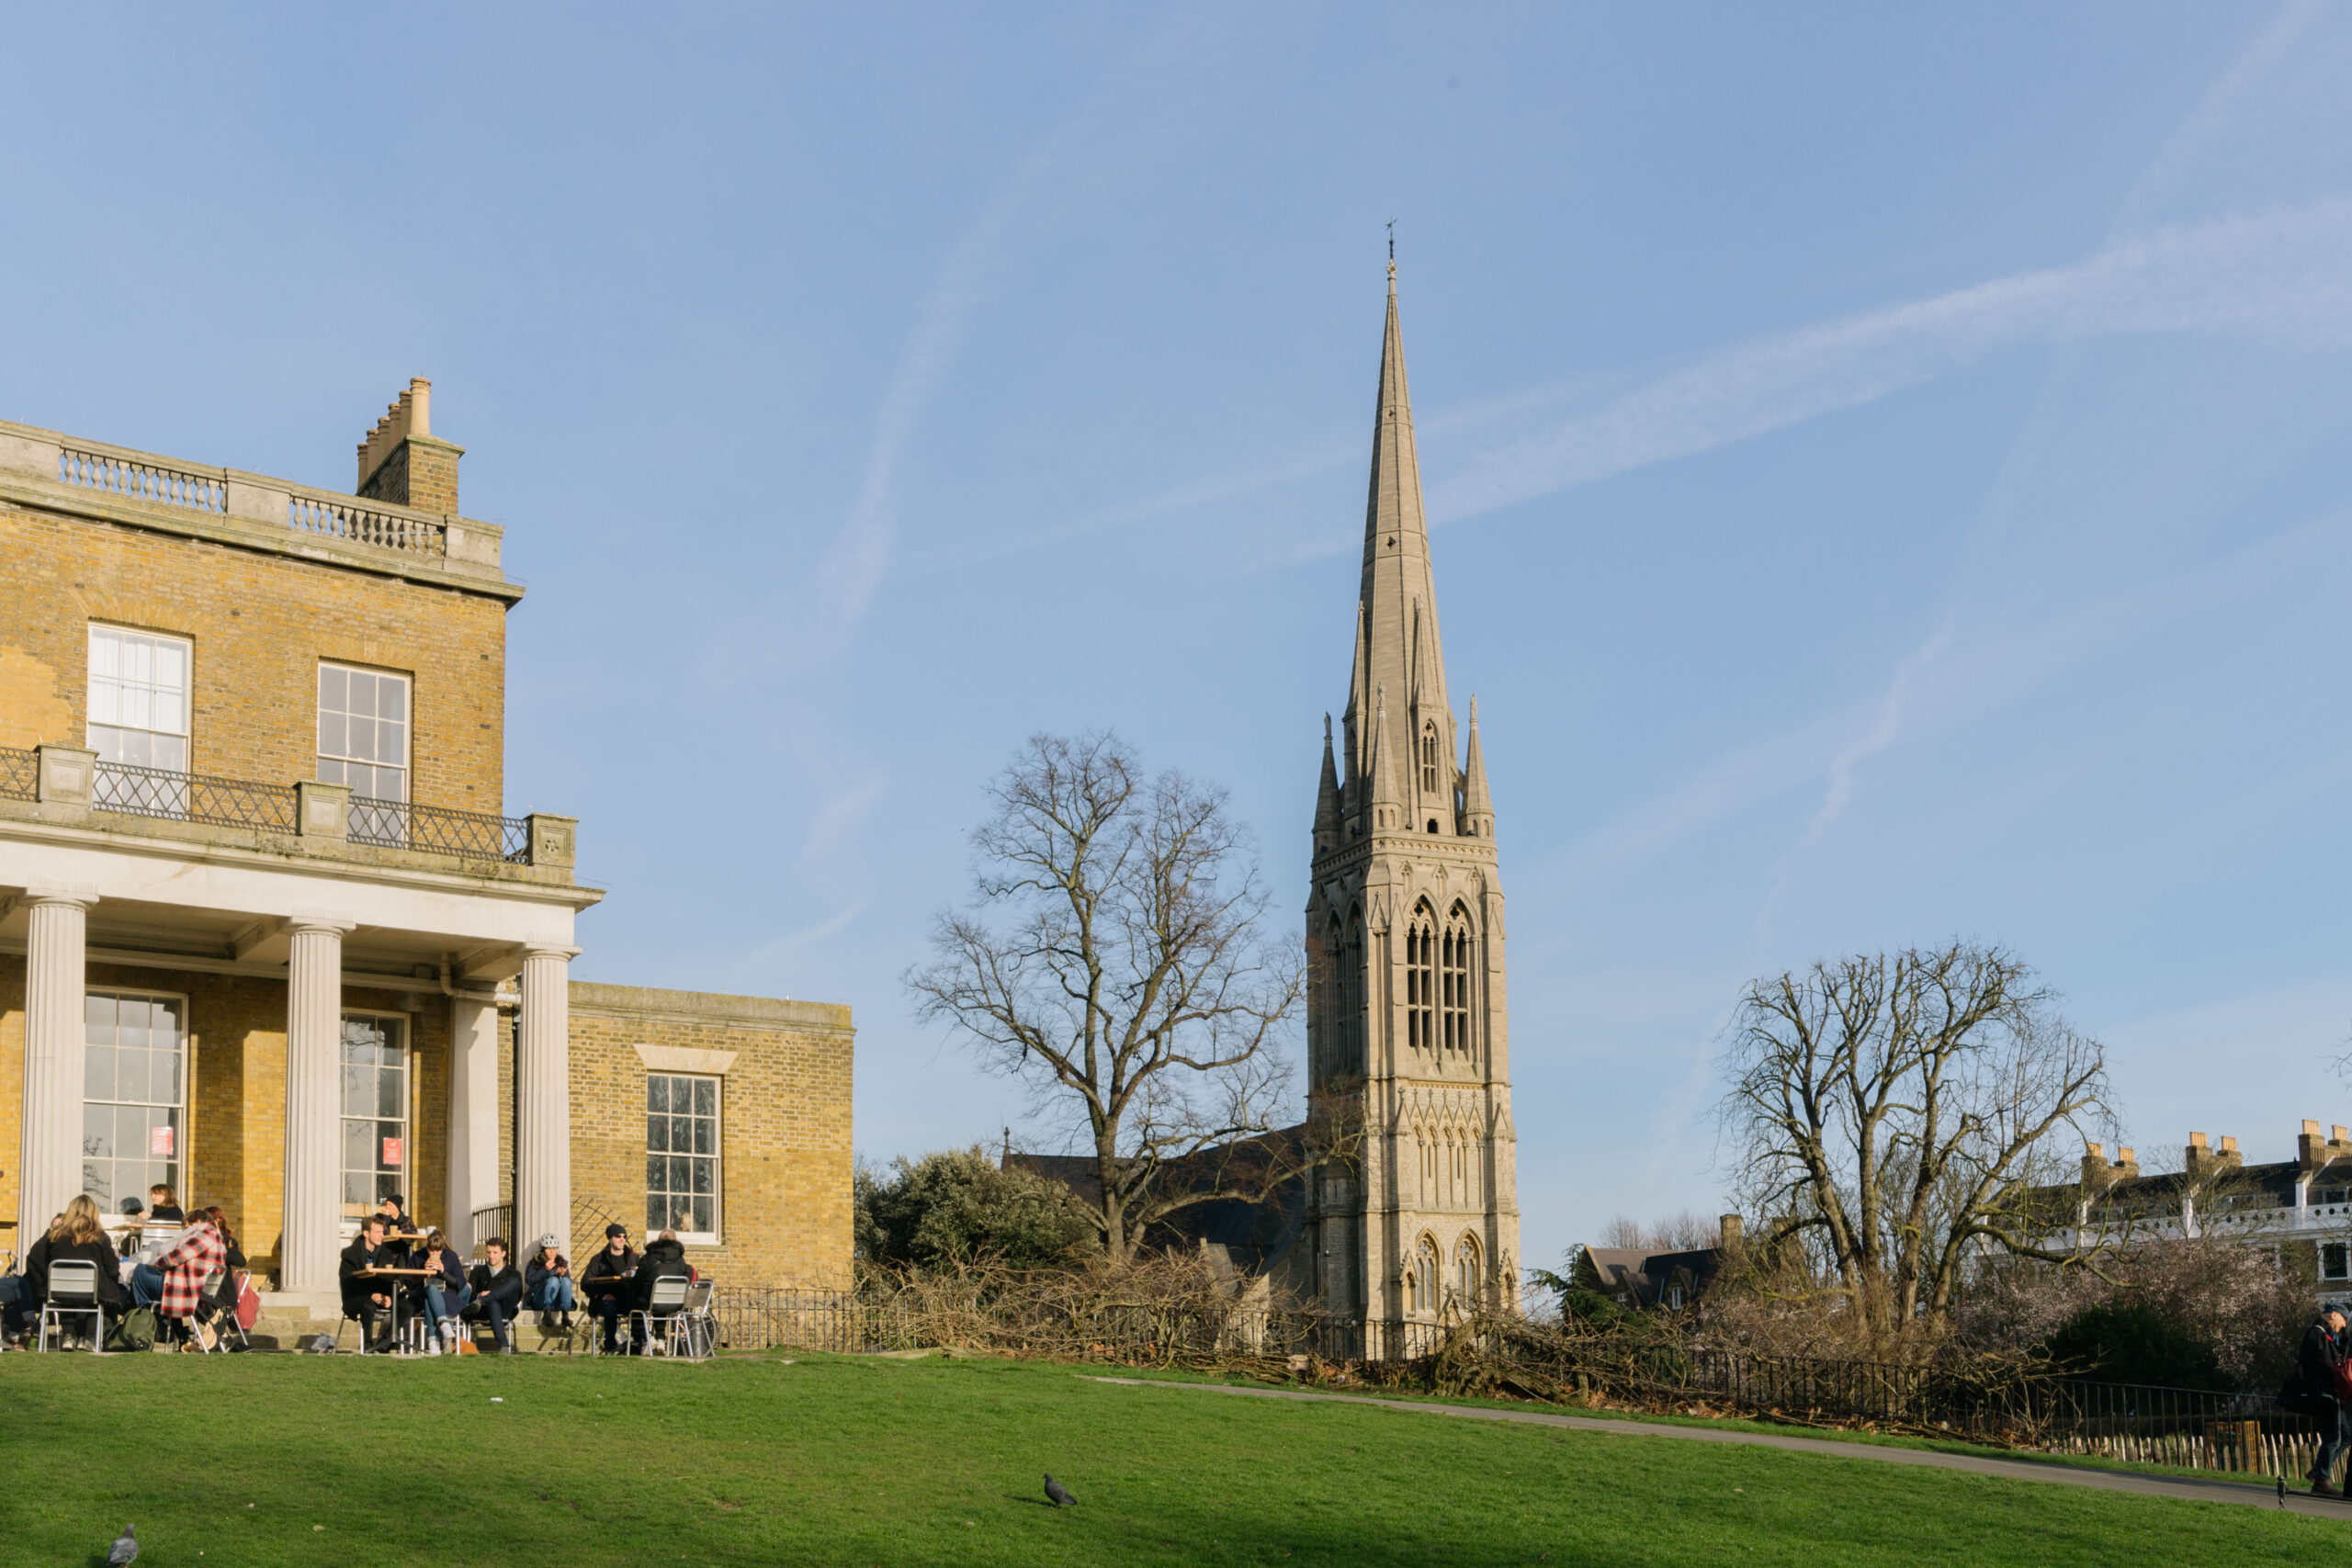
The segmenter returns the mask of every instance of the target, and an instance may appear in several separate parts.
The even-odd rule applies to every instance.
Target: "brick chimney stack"
[[[2113,1168],[2118,1178],[2128,1179],[2135,1178],[2140,1174],[2134,1149],[2130,1146],[2119,1145],[2117,1160]]]
[[[1719,1216],[1719,1247],[1726,1254],[1739,1249],[1744,1240],[1744,1230],[1742,1217],[1735,1213]]]
[[[358,479],[356,495],[450,515],[458,511],[458,461],[465,449],[432,436],[430,426],[430,380],[415,377],[358,446]]]
[[[2082,1182],[2085,1188],[2096,1190],[2104,1188],[2112,1179],[2113,1168],[2107,1160],[2104,1143],[2088,1141],[2081,1162]]]

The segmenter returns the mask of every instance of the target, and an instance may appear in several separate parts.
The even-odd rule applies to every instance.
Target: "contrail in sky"
[[[1747,344],[1649,383],[1595,412],[1476,459],[1432,489],[1429,509],[1434,521],[1458,521],[1555,491],[1767,433],[1927,381],[2008,345],[2133,333],[2238,331],[2303,348],[2352,346],[2352,202],[2340,198],[2130,237],[2075,265],[2027,273]]]

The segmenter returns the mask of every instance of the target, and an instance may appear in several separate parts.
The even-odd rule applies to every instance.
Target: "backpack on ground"
[[[136,1306],[126,1313],[108,1329],[105,1348],[109,1352],[151,1350],[157,1340],[158,1321],[153,1307]]]

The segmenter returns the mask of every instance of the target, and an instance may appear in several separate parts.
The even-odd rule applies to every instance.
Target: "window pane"
[[[714,1122],[707,1117],[695,1119],[693,1125],[693,1152],[699,1156],[711,1156],[716,1152],[713,1146]]]
[[[113,1128],[114,1110],[109,1106],[85,1106],[84,1115],[83,1153],[85,1158],[104,1161],[111,1159],[114,1146]]]
[[[695,1163],[690,1156],[673,1154],[669,1160],[669,1191],[674,1194],[684,1194],[693,1191],[693,1170]]]
[[[372,1096],[372,1069],[347,1063],[341,1069],[342,1092],[341,1100],[342,1113],[348,1116],[368,1114],[371,1109]]]
[[[85,1048],[85,1100],[109,1100],[115,1098],[115,1052],[111,1046],[96,1045]]]
[[[152,690],[142,684],[122,688],[119,699],[119,724],[135,728],[153,728],[153,702]]]
[[[657,1193],[663,1190],[666,1178],[667,1162],[664,1156],[650,1155],[647,1161],[647,1187],[649,1193]]]
[[[329,712],[341,713],[347,710],[348,671],[337,667],[323,665],[320,668],[319,706],[322,716]]]
[[[94,725],[114,726],[121,723],[120,687],[115,682],[93,680],[89,694],[89,721]]]
[[[151,685],[153,680],[153,643],[149,639],[133,635],[123,637],[119,671],[125,682],[140,685]]]
[[[372,1206],[372,1176],[367,1171],[346,1169],[342,1175],[341,1198],[345,1212],[348,1216],[362,1213]]]
[[[110,679],[119,673],[120,666],[120,635],[106,628],[91,627],[90,652],[91,671],[94,677],[103,676]]]
[[[667,1092],[670,1079],[660,1076],[648,1076],[648,1111],[662,1112],[668,1111]]]
[[[340,757],[346,752],[347,723],[345,716],[339,713],[327,713],[322,711],[321,715],[319,750],[322,755]]]
[[[700,1078],[694,1081],[695,1104],[694,1109],[698,1115],[708,1117],[716,1114],[718,1081],[710,1078]]]
[[[379,718],[404,722],[406,717],[406,682],[397,677],[380,676],[378,681],[376,711]]]
[[[403,1074],[396,1068],[379,1069],[376,1112],[380,1117],[397,1119],[403,1115]]]
[[[153,727],[158,730],[176,734],[184,732],[187,727],[184,700],[177,692],[158,692],[154,696]]]
[[[669,1122],[667,1116],[648,1115],[647,1145],[649,1153],[667,1153],[669,1146],[668,1130]]]
[[[345,755],[358,761],[373,761],[376,757],[373,744],[375,727],[371,721],[355,717],[350,721],[345,749]]]
[[[380,761],[394,764],[405,763],[406,759],[405,727],[401,724],[379,720],[377,728],[376,755]]]
[[[664,1223],[662,1216],[666,1211],[666,1206],[659,1197],[649,1195],[646,1209],[645,1228],[648,1235],[657,1234]]]
[[[715,1199],[707,1196],[695,1198],[693,1206],[692,1228],[695,1233],[711,1234],[715,1232]]]
[[[187,687],[185,660],[186,651],[178,642],[159,640],[153,644],[153,681],[158,687],[172,692],[184,692]]]
[[[692,1163],[693,1186],[692,1190],[698,1195],[707,1195],[711,1192],[715,1161],[705,1159],[695,1159]]]
[[[92,1044],[113,1043],[116,1019],[116,1008],[113,997],[98,993],[86,993],[85,998],[85,1040]]]
[[[117,1051],[117,1099],[129,1101],[141,1101],[148,1099],[148,1052],[137,1049],[124,1049]]]

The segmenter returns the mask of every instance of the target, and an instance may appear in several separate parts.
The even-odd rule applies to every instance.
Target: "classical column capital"
[[[526,944],[522,950],[526,959],[555,959],[567,963],[584,951],[579,947],[547,944]]]
[[[286,928],[290,934],[311,933],[328,934],[340,937],[347,934],[356,928],[355,922],[310,916],[297,915],[288,919]]]
[[[68,906],[86,908],[98,901],[98,896],[92,890],[51,886],[29,886],[21,899],[26,907],[43,906]]]

